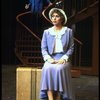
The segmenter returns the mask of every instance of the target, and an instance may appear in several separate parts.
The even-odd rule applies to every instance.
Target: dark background
[[[18,3],[14,1],[16,0],[1,0],[1,50],[2,64],[16,64],[18,59],[16,57],[14,52],[15,44],[16,28],[16,19],[15,19],[18,12],[16,9],[17,4]],[[17,7],[20,8],[20,7],[21,6]],[[19,8],[18,10],[20,10]]]

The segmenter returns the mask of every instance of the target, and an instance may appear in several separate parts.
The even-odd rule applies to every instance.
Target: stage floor
[[[99,78],[96,76],[92,76],[82,75],[78,78],[72,78],[73,90],[74,88],[75,96],[76,100],[99,100],[99,94],[98,96],[99,90]],[[15,65],[2,65],[2,100],[16,100],[16,70],[17,66]]]

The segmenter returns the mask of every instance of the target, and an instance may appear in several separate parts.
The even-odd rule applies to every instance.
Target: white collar
[[[55,31],[54,30],[54,26],[48,29],[50,34],[52,35],[56,35]],[[64,27],[60,30],[58,35],[63,35],[67,29],[67,27]]]

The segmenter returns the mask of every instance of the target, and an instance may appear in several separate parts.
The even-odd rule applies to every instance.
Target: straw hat
[[[58,10],[61,14],[62,12],[62,16],[63,15],[65,20],[64,21],[64,26],[67,22],[67,17],[65,13],[62,9],[58,8],[52,8],[49,12],[49,17],[51,21],[52,16],[51,16],[53,11],[56,10]]]

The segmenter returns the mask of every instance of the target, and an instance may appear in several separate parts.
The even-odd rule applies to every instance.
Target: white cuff
[[[65,55],[60,58],[62,59],[66,59],[64,60],[68,61],[68,57],[69,56]]]
[[[50,58],[52,57],[49,55],[45,55],[44,57],[44,61],[45,61]]]

